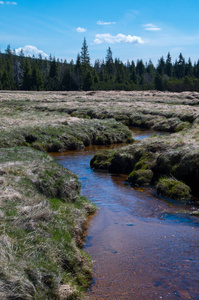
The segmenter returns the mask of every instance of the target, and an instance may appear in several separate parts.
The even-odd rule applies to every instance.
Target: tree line
[[[62,91],[97,90],[158,90],[162,91],[166,90],[174,92],[189,91],[199,91],[199,60],[192,65],[190,57],[186,63],[182,52],[173,64],[169,52],[165,60],[163,56],[158,60],[157,66],[154,66],[151,60],[145,64],[142,59],[136,61],[128,61],[124,63],[118,58],[113,59],[112,49],[108,47],[105,60],[96,60],[93,66],[91,65],[87,42],[85,38],[82,45],[81,51],[77,56],[76,63],[72,60],[68,63],[51,56],[44,59],[39,54],[38,58],[25,56],[22,50],[18,56],[13,49],[12,51],[10,45],[6,48],[5,53],[0,53],[0,90],[35,90],[39,91],[44,90]]]

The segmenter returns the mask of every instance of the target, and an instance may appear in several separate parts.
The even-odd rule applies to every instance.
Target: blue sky
[[[96,59],[104,59],[109,45],[113,53],[113,57],[117,57],[124,61],[142,59],[146,62],[151,58],[155,65],[162,54],[165,58],[169,51],[173,61],[178,57],[180,51],[187,60],[189,56],[193,62],[199,59],[199,0],[169,0],[165,1],[155,0],[141,0],[137,1],[127,0],[120,1],[114,0],[86,0],[82,1],[78,0],[47,0],[15,0],[13,1],[0,1],[0,48],[3,53],[9,43],[12,49],[19,49],[26,46],[29,46],[24,49],[25,53],[33,53],[38,54],[40,49],[42,56],[51,54],[57,58],[67,59],[68,63],[71,59],[76,60],[77,54],[81,49],[84,37],[86,38],[92,63]]]

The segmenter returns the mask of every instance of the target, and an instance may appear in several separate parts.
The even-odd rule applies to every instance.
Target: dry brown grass
[[[0,113],[0,128],[9,128],[15,126],[20,126],[49,124],[54,125],[66,122],[78,122],[78,118],[71,118],[69,112],[73,110],[90,109],[99,109],[133,113],[151,114],[159,116],[184,118],[182,117],[189,115],[196,119],[199,115],[199,93],[195,92],[171,93],[167,92],[141,91],[134,91],[130,92],[120,91],[116,91],[80,92],[10,92],[5,91],[0,93],[1,112]]]
[[[79,247],[82,246],[86,222],[88,214],[94,211],[94,207],[79,195],[80,186],[75,175],[60,166],[49,156],[41,152],[28,148],[18,147],[20,148],[0,149],[0,248],[0,299],[36,299],[40,300],[53,299],[69,295],[75,299],[81,296],[81,288],[87,286],[90,281],[91,263]],[[66,289],[59,288],[61,286],[70,287],[66,294]],[[60,180],[62,184],[57,184]]]

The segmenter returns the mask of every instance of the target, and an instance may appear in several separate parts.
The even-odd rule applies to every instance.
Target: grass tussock
[[[53,126],[58,127],[63,124],[73,124],[80,119],[108,119],[113,118],[118,121],[120,121],[127,125],[148,128],[161,131],[176,132],[189,128],[194,122],[198,122],[199,112],[198,103],[199,105],[199,93],[191,92],[176,93],[147,91],[133,91],[129,92],[121,91],[99,91],[91,93],[83,92],[15,92],[0,92],[0,125],[1,129],[17,127],[34,127]]]
[[[91,166],[95,168],[106,169],[112,172],[124,173],[129,174],[128,180],[133,185],[143,186],[144,185],[155,185],[159,179],[164,176],[170,177],[172,176],[186,184],[190,188],[193,195],[198,196],[199,170],[199,156],[198,152],[199,144],[199,129],[198,125],[194,125],[191,129],[182,131],[171,135],[154,136],[143,140],[137,141],[130,145],[114,150],[106,151],[102,153],[100,152],[95,154],[91,161]],[[179,198],[181,198],[180,191],[179,189]],[[170,195],[172,195],[172,191],[170,191]]]
[[[189,199],[191,196],[191,189],[185,184],[181,181],[177,180],[173,178],[161,178],[158,182],[156,186],[157,194],[169,198],[178,199],[182,200]]]
[[[30,146],[36,149],[49,152],[59,152],[68,150],[72,150],[82,148],[91,144],[102,145],[106,144],[119,143],[132,140],[132,135],[129,129],[124,125],[113,120],[97,121],[99,120],[84,120],[70,125],[66,124],[58,125],[54,126],[50,125],[36,126],[20,127],[3,130],[1,130],[0,135],[0,148],[19,146]]]
[[[94,212],[95,208],[85,199],[79,196],[80,185],[75,175],[60,166],[49,156],[41,152],[28,148],[19,147],[0,150],[0,210],[1,228],[0,243],[1,247],[0,258],[0,293],[1,299],[60,299],[81,299],[81,291],[89,285],[91,277],[91,262],[81,249],[83,241],[86,222],[88,215]]]

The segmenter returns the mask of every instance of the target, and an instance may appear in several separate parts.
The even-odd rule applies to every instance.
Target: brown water
[[[136,299],[199,299],[199,218],[191,216],[188,212],[198,209],[193,205],[163,200],[156,197],[151,189],[134,189],[125,183],[126,176],[99,171],[95,171],[90,168],[90,159],[97,150],[104,148],[111,148],[115,146],[103,147],[92,146],[85,149],[56,154],[57,161],[78,175],[82,185],[82,194],[88,198],[98,206],[98,211],[90,221],[85,247],[85,251],[90,254],[94,262],[93,280],[87,295],[88,299]],[[143,134],[139,131],[136,136],[142,138]]]

